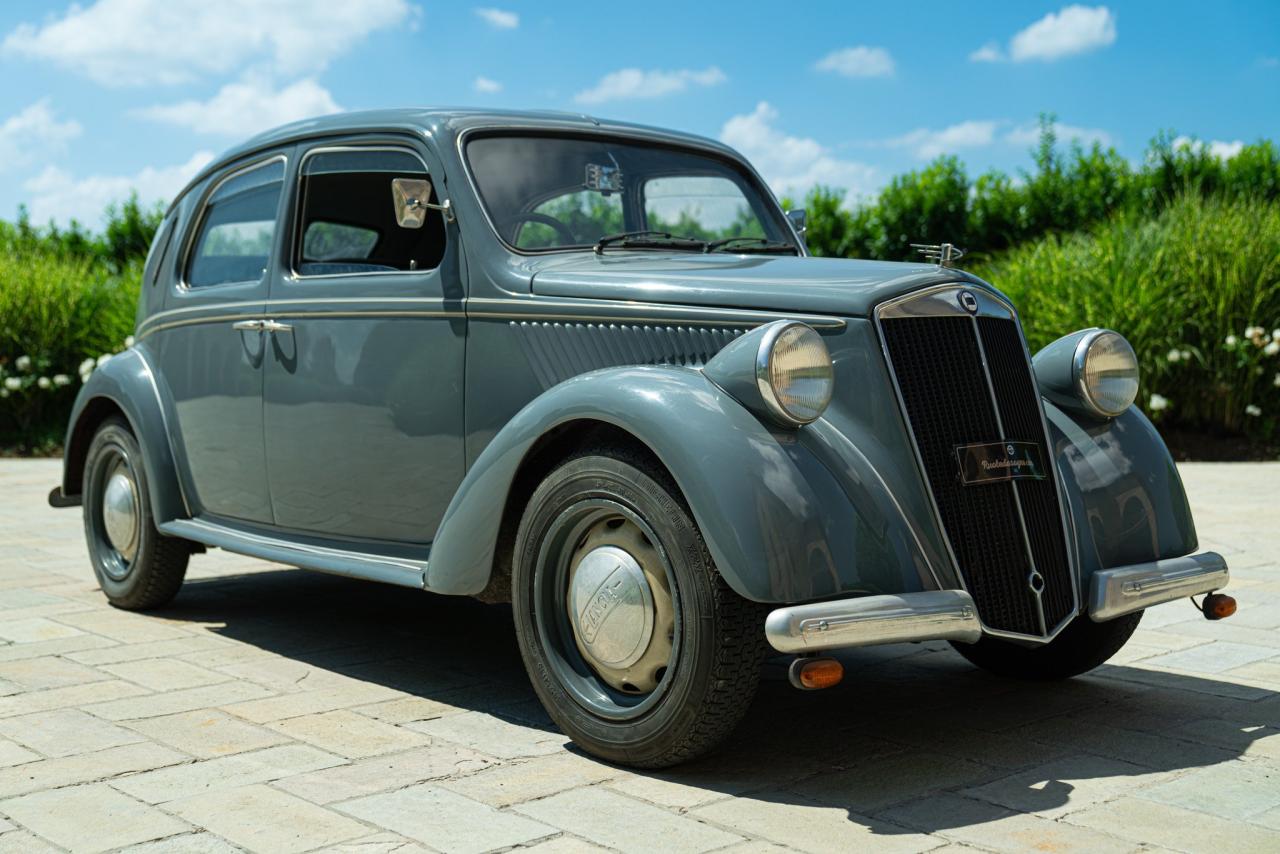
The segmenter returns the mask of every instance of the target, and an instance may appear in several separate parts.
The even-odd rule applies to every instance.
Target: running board
[[[181,519],[163,523],[157,527],[165,535],[191,540],[240,554],[307,569],[420,589],[425,589],[428,561],[383,556],[287,541],[248,532],[200,519]]]

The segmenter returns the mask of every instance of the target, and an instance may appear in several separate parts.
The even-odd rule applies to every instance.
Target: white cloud
[[[1105,146],[1111,145],[1113,140],[1111,135],[1105,130],[1094,128],[1087,128],[1055,122],[1053,127],[1057,141],[1078,141],[1083,144],[1088,145],[1097,142]],[[1035,145],[1039,142],[1040,128],[1037,123],[1028,123],[1012,128],[1003,139],[1010,144],[1023,145]]]
[[[833,51],[815,64],[817,70],[835,73],[847,77],[871,77],[892,76],[895,70],[895,63],[888,51],[879,47],[856,46]]]
[[[1242,151],[1244,144],[1242,140],[1228,141],[1214,140],[1207,142],[1185,136],[1179,136],[1174,139],[1172,144],[1175,149],[1185,148],[1195,153],[1200,153],[1207,150],[1209,154],[1225,162],[1233,158]]]
[[[999,46],[996,42],[989,42],[968,55],[969,60],[975,62],[984,62],[988,63],[999,62],[1003,60],[1004,56]]]
[[[59,121],[50,107],[48,99],[41,99],[0,123],[0,172],[13,168],[22,167],[65,150],[67,142],[80,135],[82,129],[79,123],[73,120]]]
[[[683,91],[691,86],[707,87],[724,83],[728,78],[718,67],[712,66],[702,70],[643,70],[636,68],[628,68],[606,74],[594,87],[575,94],[575,102],[586,104],[596,104],[614,100],[655,98]]]
[[[197,133],[244,137],[275,126],[302,119],[339,112],[340,108],[327,89],[311,78],[303,79],[281,89],[275,89],[269,80],[257,75],[248,75],[242,80],[225,85],[208,101],[189,100],[167,105],[158,105],[134,111],[136,115],[156,121],[186,127]]]
[[[910,148],[919,159],[931,159],[943,154],[953,153],[959,149],[990,145],[994,140],[999,123],[995,121],[971,120],[955,124],[939,130],[920,128],[904,135],[887,141],[887,146]]]
[[[26,181],[22,187],[29,193],[28,206],[33,222],[43,223],[53,220],[64,226],[74,218],[89,225],[97,225],[108,205],[121,202],[136,190],[142,204],[149,205],[158,201],[169,202],[200,169],[212,160],[213,154],[207,151],[196,152],[186,163],[158,169],[149,166],[134,175],[95,175],[79,178],[62,169],[50,166]]]
[[[504,86],[498,81],[482,76],[477,76],[473,83],[473,88],[476,92],[484,94],[491,94],[501,92]]]
[[[82,74],[104,85],[176,84],[240,69],[250,64],[262,64],[282,74],[314,74],[374,31],[400,24],[417,14],[407,0],[347,0],[317,9],[312,0],[218,0],[99,0],[87,6],[72,5],[65,14],[40,25],[23,23],[9,33],[0,46],[0,54],[43,60]]]
[[[475,14],[491,26],[498,29],[516,29],[519,24],[519,15],[514,12],[489,7],[475,9]]]
[[[850,200],[875,189],[877,178],[875,169],[865,164],[836,158],[828,148],[811,138],[790,136],[776,127],[778,112],[769,103],[761,101],[752,112],[731,117],[722,128],[719,139],[741,152],[752,162],[778,195],[799,195],[819,184],[850,190]]]
[[[1071,4],[1056,13],[1050,13],[1016,34],[1010,42],[1009,51],[1011,59],[1016,62],[1031,60],[1050,61],[1108,46],[1114,43],[1117,35],[1115,15],[1105,6],[1089,7]]]

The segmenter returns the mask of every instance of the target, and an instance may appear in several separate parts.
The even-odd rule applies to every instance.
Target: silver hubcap
[[[577,649],[598,676],[615,689],[634,695],[654,691],[671,657],[674,614],[666,575],[657,552],[637,527],[619,518],[595,524],[574,553],[571,565],[567,604]]]
[[[103,505],[102,512],[104,529],[111,546],[127,561],[133,561],[138,545],[138,497],[136,484],[122,462],[110,476],[103,494]]]

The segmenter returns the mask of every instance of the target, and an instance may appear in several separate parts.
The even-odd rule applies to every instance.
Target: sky
[[[901,172],[921,167],[939,154],[955,154],[975,173],[994,167],[1014,175],[1029,165],[1038,114],[1055,113],[1060,137],[1107,144],[1137,163],[1156,132],[1169,131],[1201,142],[1227,158],[1243,143],[1280,136],[1280,2],[1269,0],[1079,4],[1026,2],[794,3],[647,2],[635,5],[497,0],[498,6],[424,0],[85,0],[78,4],[10,0],[0,6],[0,218],[11,219],[24,204],[36,222],[100,224],[103,208],[136,189],[145,201],[169,200],[207,160],[262,129],[316,114],[381,107],[438,105],[566,110],[684,130],[723,140],[749,157],[778,194],[796,196],[818,183],[847,189],[851,198],[865,198]]]

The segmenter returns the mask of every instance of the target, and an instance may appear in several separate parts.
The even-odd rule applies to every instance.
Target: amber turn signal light
[[[1218,593],[1214,593],[1206,596],[1203,601],[1201,608],[1206,619],[1213,620],[1220,620],[1231,616],[1237,611],[1237,604],[1235,599],[1229,595]]]
[[[789,678],[793,686],[805,690],[817,690],[831,687],[840,683],[843,677],[843,667],[840,662],[832,658],[797,658],[792,663],[789,670]]]

